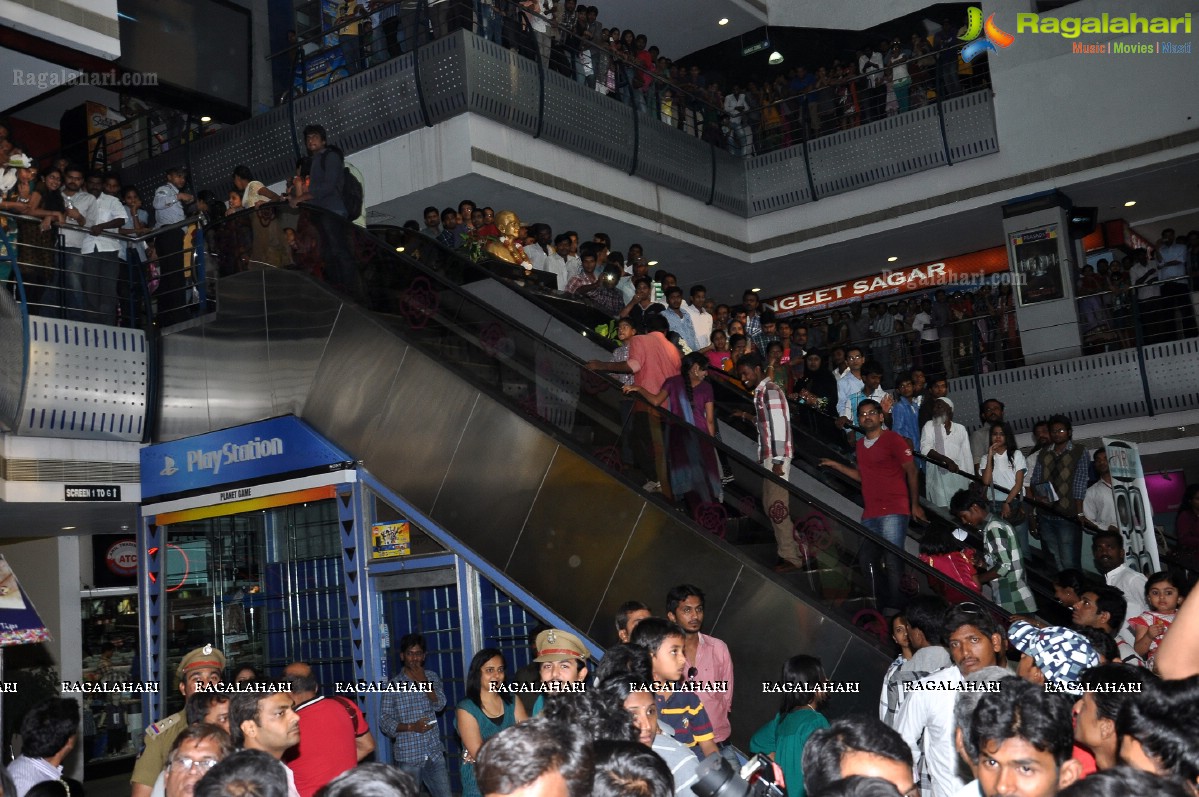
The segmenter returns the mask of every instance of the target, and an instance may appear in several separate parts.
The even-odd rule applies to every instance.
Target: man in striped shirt
[[[765,377],[763,359],[757,352],[751,352],[738,360],[738,375],[745,386],[753,393],[754,415],[742,411],[734,414],[757,423],[759,443],[759,463],[782,481],[788,481],[793,449],[788,403],[783,389]],[[762,506],[773,527],[777,546],[778,560],[774,567],[776,572],[789,572],[802,568],[804,561],[794,536],[790,512],[789,494],[785,488],[774,479],[765,477],[762,489]]]

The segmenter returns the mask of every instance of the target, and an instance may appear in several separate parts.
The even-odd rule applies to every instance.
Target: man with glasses
[[[1087,450],[1081,445],[1072,442],[1072,423],[1065,415],[1055,415],[1049,419],[1050,443],[1037,454],[1028,489],[1028,497],[1035,500],[1042,508],[1030,517],[1031,530],[1040,529],[1043,549],[1050,555],[1055,563],[1051,570],[1081,569],[1082,528],[1076,518],[1083,514],[1083,506],[1089,482],[1089,458]]]
[[[196,783],[214,766],[233,752],[232,743],[227,733],[216,725],[201,723],[187,727],[177,738],[167,760],[164,783],[166,797],[192,797]]]
[[[131,777],[132,797],[148,797],[166,761],[175,740],[187,727],[186,708],[153,723],[146,729],[143,752],[135,764]],[[204,686],[220,683],[226,661],[222,652],[211,645],[206,645],[191,651],[183,657],[176,671],[180,691],[186,700]]]
[[[846,360],[847,370],[838,377],[837,414],[842,417],[851,418],[850,397],[854,394],[862,391],[864,386],[861,371],[865,361],[861,347],[851,346],[846,349]]]
[[[831,459],[821,459],[819,464],[837,471],[861,484],[864,501],[862,524],[873,534],[901,549],[904,545],[909,520],[913,518],[920,522],[927,522],[919,501],[918,476],[910,442],[898,434],[883,428],[883,413],[881,403],[872,399],[865,399],[858,405],[858,423],[864,435],[856,444],[857,468],[852,467]],[[886,608],[898,608],[902,598],[899,587],[902,571],[902,561],[898,554],[887,552],[886,557],[888,571],[885,590],[880,596],[877,583],[874,590]],[[881,564],[880,549],[868,540],[863,540],[859,554],[859,561],[868,578],[875,579]]]

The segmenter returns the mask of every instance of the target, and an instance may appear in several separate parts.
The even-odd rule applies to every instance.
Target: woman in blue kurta
[[[828,694],[823,690],[828,681],[819,658],[805,655],[797,655],[787,660],[783,665],[780,685],[784,690],[779,713],[756,732],[750,740],[750,752],[770,755],[782,769],[789,797],[800,797],[804,795],[802,760],[803,751],[809,737],[816,730],[829,727],[828,721],[817,709],[825,703]]]

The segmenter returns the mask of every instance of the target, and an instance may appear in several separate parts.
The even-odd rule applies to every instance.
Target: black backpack
[[[343,169],[340,192],[342,200],[347,212],[347,218],[352,221],[357,219],[362,215],[364,204],[364,188],[361,182],[350,168],[343,154],[338,150],[343,160]],[[327,148],[322,154],[322,167],[324,167],[324,159],[331,148]]]

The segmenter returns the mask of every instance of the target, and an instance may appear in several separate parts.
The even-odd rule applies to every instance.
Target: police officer
[[[158,776],[162,771],[174,742],[187,726],[185,708],[149,726],[145,733],[145,748],[135,765],[131,778],[132,788],[131,797],[149,797]],[[226,660],[222,652],[211,645],[205,645],[186,654],[179,665],[176,672],[179,682],[179,688],[185,699],[197,691],[200,687],[221,682]]]

